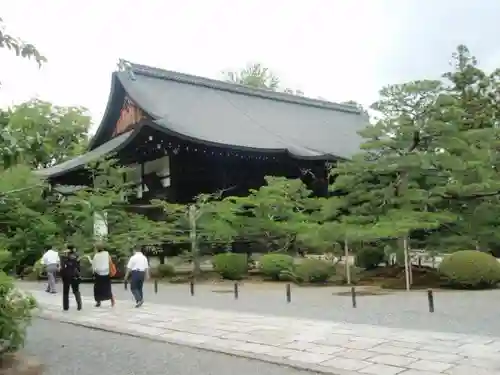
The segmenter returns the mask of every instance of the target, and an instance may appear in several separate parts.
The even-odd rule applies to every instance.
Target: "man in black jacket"
[[[74,246],[68,244],[67,248],[68,250],[61,260],[61,268],[60,272],[63,283],[63,310],[66,311],[69,309],[69,290],[71,288],[76,300],[77,306],[77,310],[82,310],[82,301],[79,288],[80,280],[80,260],[78,255]]]

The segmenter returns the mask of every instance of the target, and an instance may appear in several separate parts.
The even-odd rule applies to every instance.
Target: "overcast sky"
[[[377,91],[383,85],[417,79],[434,78],[447,69],[451,54],[458,44],[465,43],[487,68],[500,67],[500,1],[496,0],[186,0],[92,0],[80,1],[58,0],[0,0],[0,14],[11,33],[35,44],[48,59],[48,63],[39,71],[34,63],[19,60],[4,51],[0,53],[0,105],[8,105],[36,97],[62,105],[82,105],[90,110],[96,126],[100,121],[108,99],[111,73],[120,57],[134,62],[219,79],[223,70],[240,68],[251,62],[260,62],[274,71],[283,80],[283,85],[304,91],[306,96],[321,97],[334,101],[355,100],[369,106],[377,97]]]

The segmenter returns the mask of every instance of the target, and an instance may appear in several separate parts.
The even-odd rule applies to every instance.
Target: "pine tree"
[[[432,166],[448,182],[441,187],[440,195],[446,199],[446,207],[457,215],[458,219],[447,231],[449,236],[454,237],[451,242],[459,243],[464,248],[474,247],[485,250],[491,242],[500,242],[497,228],[500,221],[497,214],[500,207],[500,158],[498,154],[500,147],[500,69],[488,74],[479,68],[476,60],[465,46],[459,46],[453,57],[453,70],[445,74],[445,89],[436,103],[435,140],[435,147],[439,152],[433,153]]]
[[[429,154],[433,152],[429,139],[434,125],[433,116],[434,106],[441,90],[440,81],[416,81],[411,83],[389,86],[380,91],[381,99],[371,107],[379,113],[377,122],[360,133],[366,139],[362,146],[362,152],[350,161],[339,164],[331,173],[336,177],[331,189],[339,196],[329,203],[329,219],[338,230],[348,237],[366,241],[388,238],[405,237],[415,230],[436,228],[454,218],[448,212],[428,209],[431,205],[441,201],[441,197],[434,195],[432,185],[438,177],[430,171]]]

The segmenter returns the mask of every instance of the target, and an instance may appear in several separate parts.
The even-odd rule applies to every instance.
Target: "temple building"
[[[357,132],[369,124],[366,115],[356,107],[260,89],[154,68],[122,61],[120,69],[112,74],[111,90],[103,119],[85,154],[49,168],[37,171],[38,175],[58,187],[86,185],[90,181],[84,165],[113,154],[122,164],[134,167],[135,174],[131,177],[137,184],[137,200],[146,201],[154,197],[181,203],[189,202],[199,193],[228,189],[233,194],[245,194],[249,188],[257,188],[264,183],[264,176],[269,175],[304,178],[316,194],[324,194],[327,186],[327,164],[350,157],[359,150],[361,139]]]

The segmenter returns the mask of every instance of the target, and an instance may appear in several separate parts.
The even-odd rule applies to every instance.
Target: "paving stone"
[[[430,345],[424,345],[419,349],[432,352],[444,353],[449,354],[457,354],[461,353],[461,350],[457,347],[452,347],[440,345],[432,344],[428,344]]]
[[[457,365],[462,365],[483,368],[497,370],[498,373],[500,373],[500,360],[499,358],[490,360],[490,359],[467,358],[463,358],[456,362]]]
[[[342,346],[349,342],[350,340],[348,336],[344,335],[332,335],[322,339],[318,339],[310,341],[321,345],[335,345]],[[296,341],[297,340],[299,338],[295,337]]]
[[[344,348],[339,346],[327,346],[315,345],[311,347],[310,347],[304,350],[307,352],[322,354],[335,354],[343,352],[347,349]]]
[[[294,341],[294,342],[282,345],[285,348],[292,349],[301,351],[305,351],[313,353],[326,354],[331,354],[343,351],[345,349],[339,346],[333,346],[319,345],[312,343],[306,342]]]
[[[364,374],[383,375],[394,375],[401,374],[405,369],[401,367],[397,367],[388,365],[380,364],[374,364],[360,370],[359,371],[359,372]]]
[[[232,348],[233,349],[238,351],[242,351],[252,353],[260,353],[265,354],[272,350],[271,346],[254,343],[239,343]]]
[[[386,340],[368,338],[360,337],[357,337],[353,338],[348,342],[342,345],[343,347],[355,349],[369,349],[374,347],[375,346],[379,345],[385,341]]]
[[[390,340],[390,345],[398,347],[406,348],[411,349],[418,349],[422,347],[423,346],[421,343],[409,342],[400,341],[394,340]]]
[[[443,373],[441,372],[433,372],[425,371],[410,369],[411,370],[406,370],[399,374],[397,375],[443,375]],[[474,374],[470,374],[468,375],[472,375]]]
[[[305,352],[289,349],[285,349],[277,347],[271,347],[268,352],[264,353],[268,356],[273,357],[284,358],[288,358],[293,357],[300,354]]]
[[[373,365],[372,363],[361,360],[344,358],[335,358],[328,361],[323,362],[319,365],[329,368],[343,370],[358,371],[371,365]]]
[[[451,368],[453,365],[449,363],[440,362],[424,360],[418,360],[418,361],[408,364],[407,367],[412,369],[419,370],[439,372],[443,372]]]
[[[156,327],[148,326],[144,326],[136,324],[129,324],[125,325],[124,323],[123,328],[129,329],[127,330],[132,331],[134,331],[139,333],[143,333],[149,335],[153,335],[153,336],[165,334],[166,330],[166,329]]]
[[[413,362],[417,362],[417,359],[406,357],[387,354],[383,354],[385,355],[379,355],[372,357],[368,359],[369,361],[374,363],[381,364],[403,367]]]
[[[447,353],[434,352],[425,350],[417,350],[408,354],[408,357],[427,360],[435,361],[439,362],[452,363],[460,360],[464,358],[463,356],[457,354]]]
[[[377,355],[377,353],[371,352],[366,350],[350,349],[346,349],[337,355],[345,358],[356,359],[365,360],[373,357]]]
[[[320,364],[321,363],[330,360],[334,358],[332,355],[326,354],[313,353],[301,352],[297,352],[297,353],[287,358],[291,359],[289,360],[298,361],[304,363]]]
[[[205,343],[213,338],[211,336],[207,336],[182,332],[171,332],[164,334],[160,335],[160,337],[168,341],[173,342],[189,343],[194,344],[198,344]]]
[[[394,346],[389,343],[390,344],[381,344],[373,347],[369,349],[371,351],[383,354],[388,354],[399,355],[403,356],[408,354],[414,351],[414,349],[406,348],[402,347]]]
[[[499,373],[498,372],[494,370],[475,367],[458,365],[458,366],[453,367],[445,372],[446,375],[496,375]]]
[[[469,357],[473,357],[489,359],[495,359],[500,356],[500,352],[494,348],[483,345],[466,344],[459,347],[460,353],[465,355]]]

